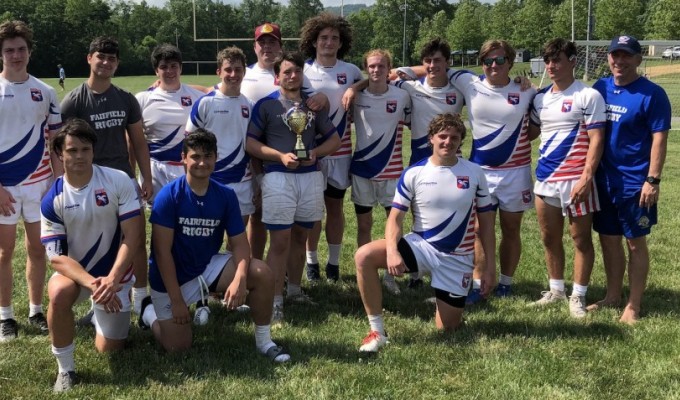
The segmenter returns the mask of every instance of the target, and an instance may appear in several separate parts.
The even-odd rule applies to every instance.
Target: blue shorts
[[[640,191],[634,197],[612,199],[609,192],[605,187],[599,186],[598,188],[600,205],[601,207],[600,211],[594,213],[593,224],[593,229],[600,234],[616,236],[624,236],[629,239],[645,236],[651,232],[651,227],[657,223],[657,205],[647,208],[639,207]]]

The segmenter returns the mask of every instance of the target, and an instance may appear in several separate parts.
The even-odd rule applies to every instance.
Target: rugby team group
[[[492,296],[512,296],[512,278],[521,258],[521,227],[524,210],[536,207],[550,287],[532,304],[537,307],[562,302],[576,319],[603,307],[623,307],[621,323],[637,322],[649,267],[646,237],[657,220],[657,204],[671,118],[670,101],[662,88],[638,74],[643,49],[633,36],[613,37],[607,53],[611,76],[598,80],[592,88],[574,78],[577,53],[574,43],[559,38],[547,42],[542,53],[550,85],[539,90],[525,78],[510,78],[516,52],[506,40],[487,40],[478,52],[483,74],[449,68],[451,49],[445,41],[435,37],[421,48],[421,66],[393,68],[390,52],[378,48],[365,53],[362,68],[342,60],[352,46],[352,28],[343,17],[325,14],[307,20],[300,32],[299,52],[283,52],[279,26],[267,22],[255,28],[254,47],[258,62],[249,66],[241,49],[229,46],[217,54],[218,83],[212,88],[181,84],[182,57],[178,48],[167,43],[154,48],[150,59],[159,81],[135,96],[111,83],[120,60],[117,40],[105,36],[93,39],[86,56],[91,75],[59,103],[54,89],[27,73],[33,44],[31,28],[20,20],[0,24],[2,63],[0,82],[0,342],[17,338],[18,328],[12,304],[12,265],[18,222],[24,220],[30,324],[49,334],[58,369],[54,391],[70,390],[77,381],[73,346],[76,323],[95,327],[95,348],[103,353],[124,348],[133,311],[167,352],[187,350],[192,345],[192,325],[209,322],[208,298],[218,296],[226,308],[251,313],[257,351],[274,362],[287,362],[292,356],[271,339],[271,326],[284,323],[284,304],[315,304],[301,289],[304,268],[310,284],[323,279],[317,252],[323,221],[329,251],[324,276],[330,282],[340,280],[340,253],[344,232],[344,196],[350,186],[357,222],[356,280],[371,329],[360,345],[361,352],[376,352],[388,342],[382,314],[382,289],[400,294],[394,276],[410,275],[408,287],[421,286],[423,274],[430,274],[437,329],[454,330],[462,324],[464,307]],[[607,280],[606,298],[587,306],[586,293],[594,262],[593,229],[599,234]],[[565,291],[563,233],[566,219],[574,253],[572,294]],[[373,207],[381,206],[387,214],[384,239],[371,240]],[[459,114],[465,104],[472,137],[471,153],[464,157],[459,149],[468,131]],[[402,161],[403,126],[410,126],[410,159],[405,170]],[[541,139],[534,184],[531,167],[531,140]],[[49,303],[45,317],[42,306],[47,259],[55,271],[46,284]],[[90,299],[91,311],[76,322],[73,304]],[[147,253],[145,211],[150,208],[151,246]],[[627,266],[630,292],[623,305],[623,279]],[[412,232],[403,232],[406,214],[412,214]],[[497,256],[495,226],[497,213],[501,230]],[[228,252],[220,251],[226,234]],[[59,65],[60,86],[66,77]]]

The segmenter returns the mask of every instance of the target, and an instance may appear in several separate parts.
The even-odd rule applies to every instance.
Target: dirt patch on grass
[[[651,78],[663,75],[678,73],[680,73],[680,60],[677,63],[665,65],[650,66],[645,68],[644,71],[647,76]]]

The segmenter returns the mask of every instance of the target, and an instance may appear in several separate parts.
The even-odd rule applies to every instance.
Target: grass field
[[[579,321],[570,319],[566,305],[540,310],[527,306],[548,286],[535,212],[526,212],[522,234],[525,247],[515,281],[515,297],[501,300],[493,299],[466,312],[467,327],[453,334],[438,334],[432,320],[434,307],[423,302],[431,293],[430,289],[407,290],[402,283],[402,296],[384,296],[385,320],[391,343],[376,357],[361,356],[356,350],[368,327],[355,282],[353,259],[356,231],[351,203],[345,202],[347,221],[342,261],[342,282],[305,288],[320,306],[287,306],[286,325],[273,333],[275,340],[289,347],[294,361],[277,367],[254,352],[253,330],[246,314],[229,313],[213,304],[210,325],[195,329],[193,351],[180,355],[168,355],[159,349],[149,332],[131,326],[128,350],[112,355],[100,355],[93,349],[93,332],[89,329],[76,330],[76,361],[81,384],[61,398],[99,399],[220,398],[416,399],[680,399],[680,323],[680,281],[677,233],[680,229],[680,216],[672,205],[680,203],[680,167],[675,156],[680,152],[680,139],[675,132],[670,135],[668,157],[661,186],[660,222],[649,239],[652,264],[642,321],[633,328],[617,322],[618,310],[604,310]],[[49,397],[57,368],[47,338],[28,328],[25,280],[22,275],[25,256],[21,239],[16,250],[14,305],[20,328],[20,339],[0,345],[0,399],[37,399]],[[604,295],[604,276],[599,250],[587,300],[596,301]],[[133,92],[143,89],[153,77],[121,78],[116,83]],[[384,222],[383,212],[376,211],[374,238],[381,235]],[[213,77],[186,77],[185,81],[206,84],[214,83]],[[74,78],[67,80],[69,90],[82,81]],[[569,240],[565,238],[568,260],[572,259]],[[320,245],[321,259],[325,263],[325,245]]]

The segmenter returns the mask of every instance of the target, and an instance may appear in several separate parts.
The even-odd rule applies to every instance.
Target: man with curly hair
[[[339,264],[344,228],[343,199],[347,188],[351,186],[349,171],[352,153],[351,125],[348,119],[348,113],[342,108],[342,97],[346,89],[363,78],[360,69],[354,65],[341,60],[350,51],[352,44],[352,33],[350,23],[342,17],[324,13],[306,21],[301,30],[300,52],[308,57],[304,69],[306,89],[325,94],[329,102],[329,114],[341,140],[341,147],[334,153],[319,161],[326,181],[326,188],[324,192],[324,200],[326,208],[326,234],[329,252],[326,268],[326,278],[336,282],[339,278]],[[313,228],[307,241],[307,279],[312,282],[318,281],[320,277],[317,249],[321,231],[320,221]]]

